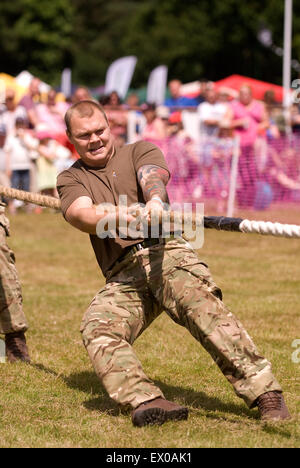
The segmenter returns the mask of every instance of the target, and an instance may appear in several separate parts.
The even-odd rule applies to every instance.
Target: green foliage
[[[95,86],[104,82],[107,68],[113,60],[125,55],[137,55],[138,61],[132,86],[140,86],[145,84],[152,69],[162,63],[169,67],[169,78],[178,77],[185,82],[205,77],[215,80],[233,73],[238,73],[281,84],[282,70],[282,59],[261,44],[256,37],[259,29],[262,24],[272,31],[274,44],[282,48],[284,0],[253,0],[247,3],[236,0],[121,0],[16,0],[2,0],[0,4],[0,51],[2,62],[2,70],[15,75],[25,68],[53,84],[58,84],[62,69],[69,65],[72,69],[74,82]],[[300,60],[300,2],[293,2],[293,58]]]
[[[56,82],[61,69],[67,65],[70,60],[69,49],[71,45],[71,38],[73,10],[71,0],[57,0],[49,2],[48,0],[16,0],[12,1],[5,0],[0,3],[0,52],[2,59],[2,70],[15,75],[23,69],[27,69],[34,74],[49,82]]]

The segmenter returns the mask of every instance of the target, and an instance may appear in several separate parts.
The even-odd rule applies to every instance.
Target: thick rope
[[[234,231],[238,231],[246,233],[255,233],[265,235],[270,235],[279,237],[296,238],[300,238],[300,226],[285,224],[260,221],[242,220],[238,218],[212,217],[205,217],[201,219],[195,217],[195,215],[191,213],[188,217],[185,218],[185,222],[192,223],[193,229],[196,225],[200,226],[203,224],[205,228],[213,228],[219,230]],[[9,198],[13,198],[46,207],[59,210],[61,209],[61,203],[59,199],[54,197],[33,193],[2,186],[0,184],[0,195],[3,195]],[[170,212],[169,220],[179,222],[182,215],[175,212]]]
[[[12,198],[27,202],[46,207],[55,209],[60,210],[61,206],[61,203],[59,199],[54,197],[43,195],[36,193],[19,190],[12,188],[8,187],[0,186],[0,194],[9,198]]]
[[[296,238],[300,238],[300,226],[294,225],[285,224],[260,221],[253,221],[245,219],[240,223],[239,228],[241,232],[248,233],[256,233],[264,235],[270,235],[280,237]]]

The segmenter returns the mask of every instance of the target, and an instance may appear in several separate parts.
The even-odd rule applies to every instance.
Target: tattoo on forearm
[[[137,174],[139,183],[142,189],[145,200],[148,201],[155,195],[160,197],[162,201],[169,203],[166,187],[169,177],[168,171],[158,166],[152,165],[144,165],[139,169]]]

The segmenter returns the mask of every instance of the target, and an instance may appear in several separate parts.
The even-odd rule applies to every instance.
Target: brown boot
[[[26,340],[24,332],[16,332],[10,333],[5,335],[6,353],[7,362],[13,363],[20,360],[21,361],[29,363],[30,359],[27,346],[26,344]]]
[[[290,415],[286,406],[282,393],[278,391],[271,391],[261,395],[257,398],[256,403],[260,412],[261,418],[263,420],[277,421],[279,420],[290,419]]]
[[[184,407],[178,405],[167,400],[162,398],[158,398],[153,400],[140,404],[137,408],[132,411],[132,421],[133,425],[140,427],[147,425],[159,424],[160,425],[169,420],[182,420],[187,419],[188,415],[188,409]]]

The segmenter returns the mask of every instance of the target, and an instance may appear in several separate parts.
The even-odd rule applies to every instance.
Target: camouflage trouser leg
[[[217,364],[224,375],[232,385],[237,395],[243,399],[250,408],[258,396],[268,391],[281,391],[281,387],[271,372],[271,364],[263,357],[259,353],[252,340],[239,320],[227,309],[222,301],[222,294],[220,289],[216,286],[206,265],[201,263],[194,251],[182,239],[167,244],[165,249],[163,263],[163,288],[159,288],[161,272],[159,253],[154,254],[144,261],[145,268],[149,271],[153,293],[169,315],[178,323],[188,329],[193,336],[203,345]]]
[[[23,311],[21,286],[18,277],[17,271],[15,265],[15,259],[12,250],[7,246],[6,239],[6,233],[1,223],[0,228],[0,334],[4,334],[21,331],[26,331],[28,327],[25,316]],[[2,214],[0,218],[4,218]]]
[[[148,326],[159,312],[153,300],[150,296],[144,281],[123,283],[110,282],[95,296],[82,321],[81,329],[83,340],[96,372],[111,398],[121,405],[136,407],[143,402],[162,396],[162,393],[144,373],[140,362],[134,352],[132,345],[135,340]]]
[[[209,270],[183,240],[171,240],[164,246],[156,246],[138,252],[130,259],[123,262],[111,272],[110,281],[96,297],[87,312],[82,327],[84,341],[96,370],[112,398],[122,404],[130,403],[134,408],[141,401],[145,401],[158,396],[160,391],[147,379],[130,345],[159,313],[163,308],[175,322],[187,328],[211,355],[238,395],[251,407],[259,395],[268,391],[282,390],[271,371],[271,365],[264,357],[260,356],[253,342],[240,322],[225,307],[221,299],[221,292],[212,280]]]

